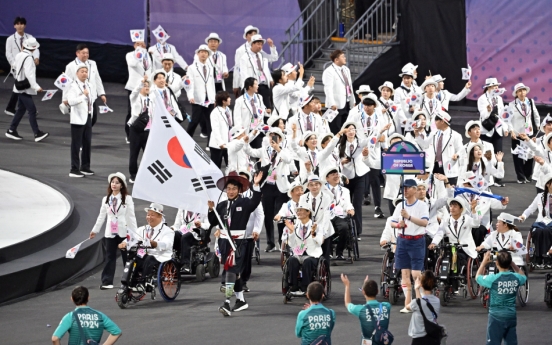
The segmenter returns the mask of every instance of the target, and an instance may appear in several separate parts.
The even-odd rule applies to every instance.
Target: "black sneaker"
[[[231,310],[229,302],[224,302],[224,304],[220,307],[219,308],[219,312],[223,314],[225,316],[231,316],[232,308]],[[237,305],[237,302],[236,303]]]
[[[94,175],[94,172],[89,169],[80,169],[80,172],[83,174],[87,176],[91,176]]]
[[[24,138],[20,136],[16,130],[12,131],[13,130],[8,129],[5,135],[9,138],[15,140],[21,140]]]
[[[84,174],[77,170],[71,170],[69,174],[69,177],[81,178],[85,176]]]
[[[370,195],[368,195],[364,197],[364,199],[363,204],[366,205],[371,205],[371,199]]]
[[[247,285],[247,284],[244,283],[243,287],[242,288],[243,291],[246,292],[250,292],[250,290]]]
[[[383,212],[380,207],[376,207],[375,210],[375,212],[374,217],[377,218],[384,218],[385,216]]]
[[[271,244],[267,245],[266,250],[265,248],[265,252],[273,252],[275,249],[275,245],[269,245]]]
[[[345,260],[344,256],[342,255],[337,255],[336,258],[336,260]]]
[[[239,299],[237,299],[235,304],[233,308],[232,309],[233,312],[236,312],[248,309],[248,305],[246,301],[242,301]]]
[[[35,142],[39,142],[49,136],[49,133],[46,132],[46,133],[39,130],[34,136],[35,136]]]

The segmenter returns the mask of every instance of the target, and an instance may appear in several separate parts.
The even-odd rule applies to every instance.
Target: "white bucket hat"
[[[146,212],[150,211],[150,210],[162,215],[164,215],[163,210],[163,205],[156,203],[151,203],[149,207],[144,209]]]
[[[173,53],[166,53],[164,54],[163,55],[161,61],[168,60],[174,61],[173,62],[173,64],[175,60],[173,55],[171,54]],[[196,52],[197,54],[197,51]]]
[[[438,83],[442,81],[446,80],[446,78],[444,78],[439,74],[437,74],[432,77],[432,79],[437,83]]]
[[[209,55],[209,57],[213,55],[213,53],[206,44],[201,44],[195,51],[196,55],[199,51],[207,51]]]
[[[388,145],[390,145],[392,139],[396,139],[397,138],[402,140],[400,141],[405,141],[405,137],[403,135],[396,133],[394,133],[388,137]]]
[[[355,92],[358,96],[359,95],[362,93],[372,93],[375,91],[371,90],[371,89],[369,85],[361,85],[357,91]]]
[[[284,140],[285,138],[285,137],[281,129],[277,127],[272,127],[268,130],[267,134],[272,134],[270,133],[280,136],[281,140]]]
[[[310,211],[312,214],[312,208],[310,204],[304,200],[300,200],[296,209],[304,209]]]
[[[235,139],[236,138],[240,135],[245,132],[245,128],[243,127],[235,126],[230,130],[229,134],[230,132],[231,139]]]
[[[287,193],[289,198],[291,199],[292,197],[291,193],[292,193],[295,188],[300,187],[304,190],[303,183],[302,185],[299,178],[296,178],[290,185],[290,187]]]
[[[412,70],[413,71],[417,69],[418,67],[418,65],[415,65],[409,62],[408,64],[407,62],[407,64],[403,66],[402,70],[403,72],[408,70]]]
[[[469,133],[468,133],[472,126],[477,126],[481,128],[481,122],[477,120],[471,120],[467,122],[465,126],[465,136],[468,138],[470,138]]]
[[[108,181],[110,184],[113,178],[113,177],[117,177],[122,181],[125,186],[127,186],[126,178],[124,174],[120,172],[115,172],[117,173],[113,173],[108,176]]]
[[[502,84],[498,82],[497,78],[487,78],[483,87],[483,89],[485,89],[492,86],[498,86]]]
[[[40,45],[34,37],[30,37],[23,42],[23,46],[25,49],[32,50],[38,49],[40,46]]]
[[[357,130],[358,130],[363,127],[362,126],[362,125],[357,122],[353,121],[347,121],[342,125],[341,129],[347,128],[350,125],[354,125]]]
[[[326,180],[327,176],[330,172],[335,171],[339,173],[338,168],[330,165],[331,166],[327,166],[321,171],[320,176],[320,178],[324,181]]]
[[[300,99],[299,97],[300,108],[302,108],[312,101],[313,95],[308,93],[309,92],[301,92]]]
[[[529,91],[530,93],[530,88],[522,83],[517,83],[514,88],[514,91],[512,93],[513,97],[516,97],[516,94],[518,90],[522,89],[526,89],[528,95]]]
[[[246,39],[246,36],[249,31],[256,31],[258,35],[260,32],[258,28],[251,25],[249,25],[244,29],[243,38]]]
[[[552,115],[551,117],[549,113],[547,115],[542,121],[540,125],[540,130],[544,132],[544,127],[545,127],[547,123],[552,123]]]
[[[285,73],[287,75],[291,74],[297,67],[290,63],[286,63],[285,65],[281,67],[281,71],[282,69]]]
[[[436,89],[438,87],[438,83],[437,82],[432,79],[434,78],[430,78],[428,79],[427,79],[422,83],[421,88],[423,90],[425,90],[425,87],[429,85],[434,85]]]
[[[475,146],[479,147],[484,153],[484,147],[482,143],[469,143],[468,147],[467,148],[467,155],[468,153],[468,156]]]
[[[514,225],[514,220],[515,222],[516,217],[508,213],[502,212],[497,218],[497,220],[499,220],[505,223],[509,224]]]
[[[436,117],[440,118],[441,119],[450,126],[451,116],[445,111],[441,110],[436,113]],[[426,118],[427,120],[427,117]]]
[[[543,143],[546,149],[546,150],[550,152],[551,151],[548,145],[549,142],[552,137],[552,133],[550,133],[546,135],[543,140]]]
[[[257,42],[258,41],[262,41],[264,45],[264,43],[267,41],[259,34],[255,34],[257,35],[252,36],[251,41],[251,43]]]
[[[386,81],[382,84],[384,85],[379,86],[378,89],[381,93],[383,91],[381,90],[385,87],[389,88],[391,90],[391,94],[395,93],[394,92],[394,87],[391,81]]]
[[[450,198],[447,200],[447,204],[450,208],[451,201],[452,203],[453,201],[458,203],[462,206],[462,210],[461,214],[463,215],[464,214],[468,211],[468,207],[469,207],[464,199],[457,197],[453,197],[455,198]]]
[[[320,179],[318,175],[311,175],[309,176],[308,176],[307,180],[303,185],[304,190],[308,189],[308,186],[310,182],[316,182],[321,184],[322,185],[323,185],[323,181]]]
[[[205,39],[205,43],[208,44],[208,42],[210,39],[214,39],[219,41],[219,45],[220,44],[223,42],[222,40],[217,33],[210,33],[208,37]]]
[[[422,110],[416,110],[413,115],[412,118],[413,120],[417,120],[418,116],[423,114],[427,121],[430,117],[426,110],[424,109]]]
[[[163,74],[167,79],[167,73],[163,70],[165,69],[159,69],[157,70],[153,73],[152,73],[150,77],[152,84],[155,79],[155,77],[159,74]]]
[[[361,97],[361,100],[368,99],[366,98],[372,99],[376,104],[375,103],[376,107],[378,103],[378,99],[377,96],[373,93],[368,93],[368,94]]]
[[[330,132],[328,132],[317,136],[318,142],[317,141],[317,146],[319,150],[323,150],[322,146],[322,142],[325,138],[329,137],[331,138],[330,141],[334,138],[334,134]]]
[[[399,74],[400,77],[402,77],[406,75],[411,77],[414,78],[414,70],[410,69],[411,70],[403,70],[402,73]]]
[[[287,119],[283,118],[276,114],[272,114],[267,120],[267,125],[271,127],[272,127],[275,122],[280,119],[285,120]]]
[[[62,114],[66,115],[70,114],[70,106],[62,102],[59,106],[59,108]]]
[[[251,180],[251,173],[249,171],[245,170],[239,170],[238,173],[240,175],[244,174],[245,175],[246,175],[248,180]]]

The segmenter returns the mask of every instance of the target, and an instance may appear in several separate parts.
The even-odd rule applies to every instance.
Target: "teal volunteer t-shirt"
[[[478,284],[489,289],[490,291],[490,299],[489,314],[498,320],[505,321],[516,319],[516,301],[518,289],[522,285],[526,283],[527,276],[512,272],[501,272],[499,273],[493,274],[482,276],[483,275],[478,276],[476,280]]]
[[[360,321],[362,335],[364,339],[371,339],[374,330],[377,324],[378,317],[380,320],[380,326],[384,329],[388,329],[390,316],[391,304],[387,302],[382,302],[382,309],[380,314],[379,302],[377,300],[373,300],[361,305],[357,305],[350,303],[348,304],[347,308],[350,313],[358,317]]]
[[[301,337],[301,345],[309,345],[318,337],[322,335],[326,335],[329,344],[331,345],[331,340],[330,336],[335,324],[335,312],[331,309],[326,308],[320,302],[319,304],[311,305],[308,309],[300,311],[297,318],[295,333],[297,337]]]
[[[100,342],[104,329],[109,333],[113,335],[121,334],[120,328],[108,317],[104,314],[89,307],[77,307],[74,312],[70,312],[63,317],[59,325],[53,335],[58,337],[60,339],[69,331],[69,345],[78,345],[81,343],[81,339],[79,329],[73,317],[73,313],[78,313],[78,317],[84,332],[86,339],[91,339]]]

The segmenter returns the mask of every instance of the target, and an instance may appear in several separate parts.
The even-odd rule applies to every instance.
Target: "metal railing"
[[[329,45],[331,37],[336,34],[338,29],[336,3],[332,0],[312,0],[305,8],[298,17],[289,27],[286,31],[287,41],[282,43],[284,48],[280,51],[278,62],[273,63],[273,68],[279,68],[288,61],[294,64],[298,61],[303,61],[303,65],[308,65],[313,59],[319,55],[321,49]]]
[[[390,46],[398,44],[396,41],[397,35],[397,18],[398,0],[378,0],[365,12],[345,34],[346,43],[341,50],[344,50],[347,58],[347,65],[351,72],[351,76],[353,80],[363,73],[374,60],[388,50]]]

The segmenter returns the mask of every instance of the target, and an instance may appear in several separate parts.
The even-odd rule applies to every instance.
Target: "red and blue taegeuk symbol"
[[[64,84],[67,82],[67,78],[63,77],[60,79],[60,81],[63,85]]]
[[[191,83],[189,79],[185,79],[184,82],[185,85],[190,85]]]
[[[417,96],[416,95],[412,95],[411,99],[412,101],[416,101],[417,100]]]
[[[142,57],[142,52],[137,52],[136,54],[136,58],[141,59]]]
[[[376,137],[372,137],[370,140],[370,143],[373,145],[375,145],[377,141],[377,138]]]
[[[484,186],[484,182],[485,181],[481,180],[477,182],[477,186],[478,188],[482,188]]]
[[[335,204],[332,203],[329,208],[331,212],[332,210],[333,212],[334,207],[335,209]]]
[[[524,245],[520,242],[516,242],[516,247],[518,248],[522,248],[523,246]]]
[[[162,31],[158,33],[158,36],[162,38],[163,36],[164,38],[164,32]]]
[[[185,153],[176,136],[174,136],[168,141],[167,146],[167,151],[169,155],[173,162],[180,166],[184,168],[191,168],[191,165]]]
[[[504,119],[508,119],[510,116],[509,112],[504,112],[502,116]]]
[[[135,32],[134,35],[135,38],[139,38],[140,37],[140,33],[139,32]]]
[[[392,112],[396,112],[397,108],[397,107],[398,106],[395,105],[391,106],[391,108]]]

